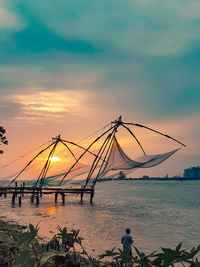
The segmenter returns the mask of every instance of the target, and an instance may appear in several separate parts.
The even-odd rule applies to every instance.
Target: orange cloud
[[[29,93],[21,93],[9,95],[6,98],[7,101],[20,105],[18,113],[15,118],[16,120],[21,121],[32,122],[35,120],[40,121],[44,119],[46,120],[57,119],[61,118],[64,113],[69,113],[74,115],[83,116],[86,114],[86,109],[84,105],[85,96],[83,91],[73,90],[67,90],[49,91],[49,92],[37,89]]]

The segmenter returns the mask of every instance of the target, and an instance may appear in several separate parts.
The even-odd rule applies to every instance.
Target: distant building
[[[198,167],[194,167],[188,168],[184,170],[184,174],[183,177],[186,178],[200,178],[200,166],[196,166]]]
[[[146,175],[145,175],[141,178],[145,179],[149,179],[150,177]]]
[[[126,176],[121,170],[119,173],[118,179],[121,179],[122,180],[126,178]]]

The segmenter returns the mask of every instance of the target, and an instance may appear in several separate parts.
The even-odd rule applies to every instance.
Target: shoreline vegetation
[[[181,243],[174,248],[162,248],[158,251],[146,254],[133,247],[133,255],[131,256],[125,253],[121,249],[115,248],[108,249],[101,255],[94,257],[89,254],[85,249],[82,240],[84,239],[79,236],[79,231],[75,230],[69,230],[65,227],[61,228],[57,225],[57,234],[53,236],[51,240],[48,243],[38,236],[39,225],[34,226],[30,224],[26,226],[21,225],[1,219],[0,222],[0,266],[23,267],[83,267],[128,267],[132,266],[141,267],[169,267],[180,266],[184,267],[188,266],[193,267],[200,267],[200,262],[198,259],[198,255],[200,251],[200,245],[189,250],[182,249]]]

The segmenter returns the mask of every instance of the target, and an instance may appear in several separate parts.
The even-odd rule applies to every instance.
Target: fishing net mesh
[[[127,156],[114,136],[112,140],[110,141],[109,150],[105,152],[100,159],[96,167],[89,180],[89,183],[86,179],[99,148],[96,144],[93,155],[87,152],[77,163],[76,159],[83,153],[83,149],[75,148],[69,145],[69,148],[73,151],[75,158],[64,145],[59,143],[50,161],[49,167],[44,179],[43,179],[41,184],[39,179],[37,184],[36,182],[47,159],[52,147],[46,150],[33,161],[20,175],[16,180],[26,181],[26,184],[32,186],[34,185],[46,187],[55,187],[59,186],[66,187],[76,187],[85,186],[87,181],[87,186],[90,187],[99,179],[114,178],[118,178],[120,170],[127,175],[140,168],[148,168],[153,167],[161,163],[174,154],[178,149],[163,154],[151,155],[145,155],[135,160],[133,160]],[[2,173],[2,179],[4,175],[4,183],[9,184],[26,163],[30,161],[35,154],[34,150],[33,153],[21,158],[21,162],[16,162],[12,168],[13,174],[9,176],[6,172]],[[76,163],[72,169],[71,167],[75,163]],[[7,169],[11,169],[9,165]],[[102,145],[103,140],[100,144]]]
[[[110,152],[104,167],[101,172],[99,176],[99,178],[104,178],[108,177],[117,178],[119,175],[119,171],[122,171],[127,174],[131,173],[139,168],[148,168],[153,167],[161,163],[167,159],[175,153],[178,149],[162,154],[152,155],[145,155],[135,160],[130,159],[125,153],[122,149],[117,140],[116,137],[114,137]]]

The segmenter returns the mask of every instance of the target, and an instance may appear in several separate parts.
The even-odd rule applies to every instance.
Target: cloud
[[[200,19],[200,2],[194,1],[192,2],[191,2],[187,4],[182,8],[180,10],[180,16],[184,19]]]
[[[86,98],[91,96],[92,91],[92,104],[90,103],[90,108],[95,102],[96,108],[94,109],[99,111],[97,107],[101,105],[108,112],[112,109],[115,117],[124,112],[132,114],[138,119],[142,118],[158,120],[162,117],[166,119],[172,116],[178,118],[185,116],[196,116],[199,112],[199,90],[200,78],[198,74],[199,62],[192,57],[173,59],[169,57],[163,58],[132,58],[103,54],[90,57],[86,56],[78,56],[61,53],[46,53],[34,62],[34,55],[28,54],[33,58],[33,62],[28,61],[0,67],[0,72],[1,94],[16,94],[16,90],[20,93],[31,92],[36,88],[46,91],[72,90],[85,91]]]
[[[18,111],[13,115],[13,119],[15,122],[28,123],[34,123],[38,124],[46,122],[50,120],[60,120],[64,115],[69,114],[73,116],[85,117],[87,109],[83,104],[84,100],[84,92],[80,91],[69,91],[60,90],[48,92],[38,88],[27,93],[23,93],[11,94],[6,96],[0,101],[4,103],[4,108],[8,107],[8,109],[12,108],[12,105],[18,105]]]
[[[14,29],[18,30],[22,28],[23,25],[21,20],[18,15],[15,11],[11,10],[9,3],[9,1],[1,0],[0,1],[0,29]]]
[[[1,13],[0,20],[1,35],[0,42],[0,108],[1,122],[5,127],[10,135],[9,140],[13,140],[12,149],[19,144],[18,152],[21,148],[21,143],[37,142],[43,138],[56,135],[60,133],[74,140],[85,136],[121,115],[124,120],[146,124],[173,136],[188,145],[191,150],[184,154],[184,164],[190,161],[199,159],[199,128],[198,118],[200,110],[199,100],[200,96],[199,86],[200,82],[199,70],[200,66],[198,45],[200,37],[199,5],[196,1],[171,0],[167,1],[155,0],[93,0],[71,0],[45,1],[34,0],[6,1],[0,0]],[[139,132],[138,137],[142,137],[145,147],[149,148],[149,153],[160,152],[163,144],[163,140],[152,139]],[[177,163],[171,168],[170,163],[166,171],[171,170],[176,173]],[[168,142],[163,152],[169,149]],[[14,142],[21,139],[23,142]],[[180,169],[184,167],[180,164]]]
[[[137,53],[151,55],[175,55],[188,53],[191,46],[194,41],[199,40],[200,36],[199,30],[200,22],[197,20],[195,24],[188,20],[183,19],[180,9],[187,9],[187,4],[181,0],[158,1],[154,0],[145,0],[141,1],[135,0],[128,0],[124,1],[114,0],[107,1],[107,0],[98,1],[80,0],[67,1],[59,0],[55,3],[47,5],[45,1],[42,2],[38,0],[34,1],[24,1],[24,5],[40,20],[50,29],[67,40],[82,40],[91,43],[96,47],[101,47],[122,53],[134,54]],[[189,9],[194,10],[195,3],[191,8]]]

